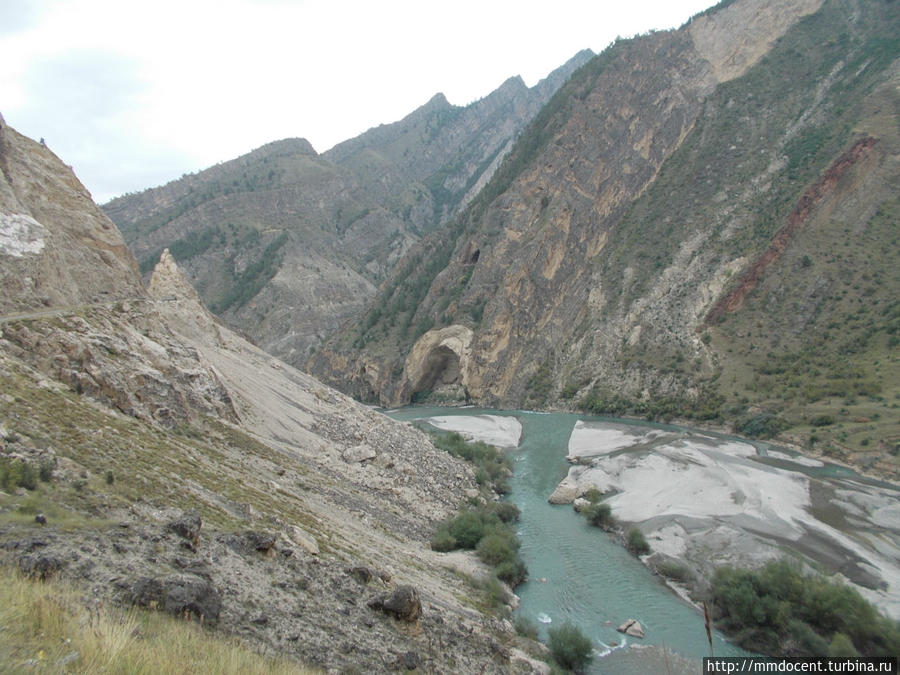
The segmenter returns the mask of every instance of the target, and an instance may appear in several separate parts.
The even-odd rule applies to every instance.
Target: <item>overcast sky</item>
[[[237,156],[272,140],[304,136],[319,153],[378,124],[397,121],[441,91],[452,104],[465,105],[488,94],[510,76],[521,75],[530,87],[584,47],[599,52],[617,37],[680,26],[692,15],[714,4],[716,0],[455,0],[449,3],[420,0],[159,0],[0,0],[0,110],[9,125],[35,139],[42,138],[77,174],[98,202],[156,185]]]

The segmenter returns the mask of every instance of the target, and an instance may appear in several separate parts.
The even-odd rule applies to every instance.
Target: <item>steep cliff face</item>
[[[792,392],[747,394],[742,385],[763,367],[768,351],[780,356],[807,348],[816,329],[839,321],[848,304],[823,302],[841,274],[869,313],[874,353],[885,349],[893,316],[890,297],[897,289],[895,254],[888,231],[896,225],[895,199],[887,186],[896,185],[896,94],[897,48],[889,33],[898,25],[897,6],[891,2],[726,2],[675,31],[620,41],[574,74],[525,132],[495,176],[460,219],[411,254],[371,306],[361,326],[329,342],[310,367],[337,382],[349,377],[353,392],[395,404],[423,394],[419,373],[407,356],[442,326],[463,325],[474,331],[466,370],[457,377],[471,399],[498,405],[578,405],[595,411],[715,416],[726,410],[774,407],[788,416]],[[754,264],[760,278],[721,326],[715,308]],[[844,228],[850,232],[846,251],[827,253],[819,242]],[[856,255],[873,257],[868,273],[850,262]],[[863,372],[860,379],[887,384],[891,376]],[[809,303],[793,295],[794,284],[810,293]],[[760,296],[768,283],[780,289],[777,295]],[[859,299],[852,286],[872,288]],[[802,315],[805,329],[792,328]],[[764,339],[744,341],[761,331]]]
[[[16,162],[5,163],[6,186],[27,184],[33,205],[26,215],[41,223],[40,247],[24,235],[3,246],[3,264],[31,254],[69,262],[68,286],[53,286],[64,305],[0,317],[0,459],[4,469],[25,464],[44,478],[40,485],[24,485],[14,494],[0,493],[0,562],[45,576],[58,574],[90,589],[90,596],[125,605],[148,605],[178,614],[192,613],[267,652],[274,652],[330,670],[381,670],[412,663],[425,669],[477,672],[533,672],[527,655],[515,656],[512,625],[488,618],[476,606],[480,594],[452,570],[476,562],[432,552],[427,542],[438,522],[449,516],[476,486],[473,469],[435,447],[424,433],[370,410],[265,353],[223,326],[207,311],[167,250],[155,267],[146,293],[133,265],[123,264],[127,274],[98,270],[97,242],[120,242],[116,228],[98,212],[70,171],[43,148],[3,127],[4,137],[18,144]],[[402,622],[381,611],[393,592],[410,588],[420,606]],[[78,236],[68,236],[77,211],[56,200],[70,194],[94,220],[78,219]],[[128,288],[128,297],[107,303],[103,275]],[[38,538],[34,522],[19,515],[37,504],[46,515]]]
[[[19,134],[0,119],[0,272],[0,314],[31,310],[140,297],[143,293],[135,261],[114,225],[93,202],[87,190],[47,147]]]
[[[266,350],[296,364],[304,362],[309,350],[351,317],[358,315],[377,285],[413,243],[454,215],[490,176],[517,134],[569,74],[593,54],[584,51],[533,88],[527,88],[520,78],[512,78],[488,96],[465,107],[453,106],[440,94],[399,122],[375,128],[318,156],[302,138],[274,142],[237,159],[158,188],[114,200],[103,208],[122,230],[144,271],[148,273],[163,248],[169,248],[210,308],[231,325],[244,331]]]

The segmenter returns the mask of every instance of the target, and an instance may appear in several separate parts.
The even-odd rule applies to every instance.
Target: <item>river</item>
[[[409,421],[436,416],[486,414],[517,417],[524,429],[518,450],[512,451],[514,470],[509,498],[522,511],[518,531],[522,545],[521,554],[529,570],[529,580],[515,589],[522,602],[517,614],[537,624],[544,639],[548,628],[571,620],[594,642],[596,654],[590,672],[634,674],[666,671],[666,658],[671,672],[697,672],[699,660],[710,653],[702,614],[679,597],[606,533],[589,525],[567,505],[551,505],[546,501],[568,470],[567,445],[573,427],[578,419],[600,419],[567,414],[414,407],[389,412],[393,418]],[[645,627],[646,637],[640,640],[617,632],[616,627],[632,617]],[[717,656],[740,655],[747,653],[726,641],[720,633],[714,633],[714,651]],[[620,649],[629,644],[653,647],[649,649]],[[685,659],[690,659],[690,671],[685,666]]]

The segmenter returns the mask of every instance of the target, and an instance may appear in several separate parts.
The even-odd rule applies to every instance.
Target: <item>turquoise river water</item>
[[[529,570],[529,580],[515,589],[522,602],[517,613],[537,624],[544,639],[548,628],[570,620],[592,639],[596,652],[589,673],[629,674],[699,672],[702,657],[710,654],[702,613],[679,597],[609,535],[579,517],[569,505],[551,505],[546,501],[569,468],[566,459],[568,439],[577,420],[608,419],[568,414],[503,411],[466,408],[460,409],[414,407],[389,412],[393,418],[408,421],[435,416],[488,414],[517,417],[524,428],[519,450],[510,451],[515,467],[508,498],[522,510],[518,530],[521,543],[521,554]],[[639,640],[617,632],[615,627],[634,617],[645,627],[646,637]],[[715,656],[736,656],[748,653],[727,642],[721,634],[713,634]],[[640,421],[614,420],[619,423],[645,425]],[[634,645],[641,649],[621,648]]]

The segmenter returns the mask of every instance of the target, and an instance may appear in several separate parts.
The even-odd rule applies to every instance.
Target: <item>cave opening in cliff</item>
[[[461,385],[461,373],[459,356],[451,349],[445,346],[436,346],[428,355],[423,365],[422,373],[412,391],[413,395],[420,393],[431,392],[453,385]]]

